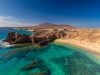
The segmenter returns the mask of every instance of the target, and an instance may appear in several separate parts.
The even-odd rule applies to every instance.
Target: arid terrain
[[[60,25],[52,24],[46,23],[48,24],[42,23],[44,24],[41,24],[36,28],[40,27],[42,29],[49,29],[54,30],[54,29],[58,30],[62,30],[63,32],[64,34],[65,32],[65,36],[57,39],[56,42],[60,41],[58,42],[64,42],[69,43],[82,47],[87,48],[87,50],[89,50],[91,52],[98,54],[100,54],[100,28],[82,28],[74,27],[70,25]]]
[[[36,34],[35,35],[34,34],[30,36],[32,40],[33,37],[34,35],[35,41],[36,40],[38,40],[34,42],[36,42],[39,41],[37,42],[45,41],[50,40],[48,41],[55,40],[57,42],[69,43],[72,44],[82,47],[86,48],[87,50],[96,54],[100,54],[100,29],[98,28],[82,28],[76,27],[69,25],[63,25],[63,24],[61,25],[49,23],[44,23],[34,26],[30,27],[22,28],[20,29],[30,30],[28,31],[32,31]],[[33,39],[32,41],[34,41]],[[43,43],[45,42],[41,42]]]
[[[90,28],[82,28],[74,30],[78,33],[76,35],[73,33],[68,35],[70,36],[63,39],[59,39],[56,41],[62,42],[71,43],[72,44],[86,48],[88,48],[86,49],[94,53],[99,54],[100,54],[100,29]],[[75,35],[75,37],[74,38],[70,37],[72,36]],[[66,40],[65,41],[65,39],[66,39]]]

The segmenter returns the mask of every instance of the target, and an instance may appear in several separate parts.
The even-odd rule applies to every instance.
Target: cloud
[[[25,22],[21,22],[15,18],[11,16],[0,16],[0,27],[21,27],[25,26],[23,27],[28,26],[32,26],[33,24]]]

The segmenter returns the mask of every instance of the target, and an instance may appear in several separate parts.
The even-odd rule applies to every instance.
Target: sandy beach
[[[54,41],[56,42],[54,43],[61,43],[66,45],[69,44],[76,47],[81,48],[82,52],[85,52],[88,53],[86,52],[91,53],[89,54],[93,56],[89,57],[89,58],[93,59],[96,63],[100,64],[100,43],[91,43],[84,41],[86,40],[82,41],[81,41],[73,39],[67,39],[69,40],[63,39],[58,39]],[[86,51],[83,51],[84,50]]]
[[[89,52],[93,53],[100,56],[100,43],[91,43],[87,42],[84,40],[85,41],[81,41],[74,39],[67,39],[69,40],[63,39],[58,39],[54,42],[66,43],[69,44],[67,43],[72,44],[76,46],[84,48]]]

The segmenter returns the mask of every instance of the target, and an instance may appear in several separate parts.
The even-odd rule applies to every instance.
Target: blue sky
[[[85,27],[100,27],[100,0],[0,0],[0,24],[1,28],[3,26],[27,26],[35,24],[37,24],[45,22],[55,23],[62,24],[68,24],[76,26]]]

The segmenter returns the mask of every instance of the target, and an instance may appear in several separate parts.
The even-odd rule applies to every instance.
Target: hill
[[[74,28],[76,27],[70,25],[58,24],[46,23],[42,23],[36,26],[33,26],[33,28],[44,29],[58,29],[67,28],[71,28],[69,29]]]

